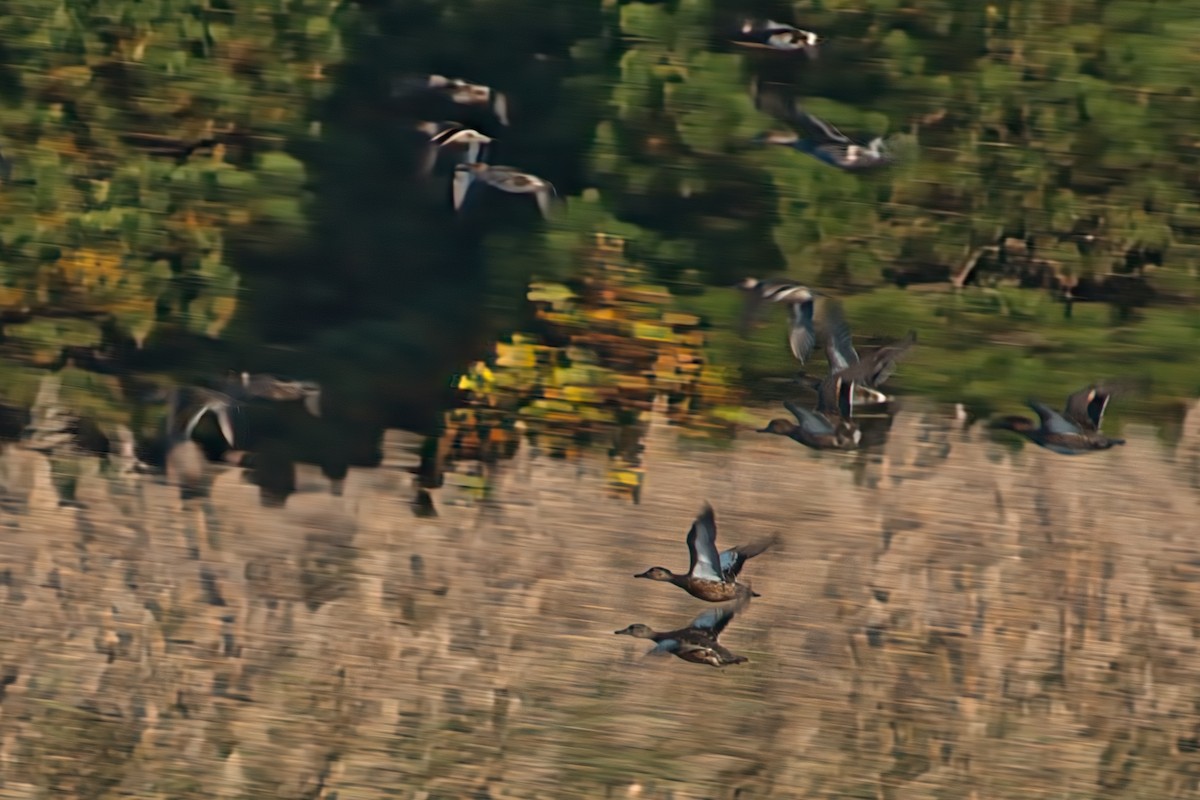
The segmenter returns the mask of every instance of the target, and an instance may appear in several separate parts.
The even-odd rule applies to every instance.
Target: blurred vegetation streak
[[[446,461],[473,460],[491,462],[516,452],[518,430],[525,430],[529,446],[554,458],[578,460],[582,448],[599,443],[607,444],[610,461],[609,482],[613,491],[638,501],[644,476],[641,460],[646,421],[657,396],[664,396],[668,418],[689,436],[730,438],[740,413],[741,396],[731,387],[730,370],[709,363],[699,317],[673,310],[668,289],[648,283],[644,269],[627,261],[624,239],[599,233],[578,278],[569,284],[540,281],[531,284],[527,299],[533,304],[540,334],[516,333],[497,345],[494,363],[478,362],[458,380],[465,407],[448,413],[442,448]],[[477,484],[484,476],[471,476]]]

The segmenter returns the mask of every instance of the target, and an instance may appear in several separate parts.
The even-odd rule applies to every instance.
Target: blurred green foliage
[[[522,298],[533,275],[557,281],[579,276],[588,237],[599,230],[629,239],[630,256],[713,326],[711,359],[754,378],[793,370],[773,326],[741,344],[728,332],[736,294],[722,287],[747,274],[783,273],[827,291],[853,295],[847,306],[857,333],[872,335],[915,326],[929,355],[907,367],[913,386],[949,397],[1042,382],[1075,354],[1071,373],[1138,369],[1183,395],[1200,391],[1200,367],[1187,356],[1200,341],[1191,319],[1200,267],[1200,146],[1194,45],[1200,1],[1105,0],[980,2],[687,0],[665,3],[523,0],[380,0],[355,4],[47,2],[28,0],[0,5],[0,145],[14,168],[0,195],[0,316],[5,348],[46,364],[60,346],[129,338],[161,356],[146,367],[185,376],[243,366],[302,374],[330,382],[355,424],[404,424],[406,408],[434,418],[453,374],[528,321]],[[566,211],[545,225],[506,196],[471,217],[451,213],[446,170],[424,180],[413,173],[424,143],[394,91],[396,78],[431,72],[486,83],[509,96],[511,128],[464,116],[498,140],[491,159],[549,178],[569,201]],[[1042,293],[1012,290],[1004,281],[957,295],[880,289],[902,274],[947,279],[976,249],[1005,237],[1030,238],[1059,274],[1081,278],[1127,272],[1147,281],[1169,305],[1123,320],[1086,305],[1067,321]],[[754,148],[753,134],[776,125],[751,101],[750,79],[793,85],[814,111],[850,133],[902,135],[906,157],[890,170],[849,175],[786,148]],[[732,47],[727,36],[743,14],[792,20],[826,39],[819,59]],[[975,364],[998,360],[985,385],[970,377]],[[987,351],[974,356],[960,346],[967,340]]]
[[[98,344],[105,326],[141,345],[160,323],[205,337],[219,336],[237,311],[239,278],[226,246],[227,230],[265,216],[303,226],[304,165],[282,151],[290,140],[303,135],[311,119],[310,104],[327,90],[323,67],[342,58],[340,33],[333,24],[329,3],[299,3],[277,8],[256,3],[211,6],[174,2],[26,2],[4,3],[0,23],[6,66],[0,73],[0,128],[13,172],[0,197],[0,313],[10,321],[34,321],[8,328],[9,338],[27,346],[38,362],[57,354],[57,346]],[[70,322],[43,323],[45,317],[71,318]]]

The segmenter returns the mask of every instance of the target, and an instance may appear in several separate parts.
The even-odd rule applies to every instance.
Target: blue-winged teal
[[[555,188],[549,181],[534,175],[520,171],[512,167],[492,165],[477,162],[457,165],[455,171],[453,194],[454,206],[456,210],[461,209],[471,187],[478,181],[508,193],[519,194],[533,194],[543,216],[548,216],[552,199],[557,196]]]
[[[991,428],[1011,430],[1024,436],[1037,445],[1063,455],[1074,455],[1125,444],[1125,440],[1106,437],[1100,430],[1103,415],[1113,391],[1112,387],[1091,385],[1068,396],[1064,413],[1060,413],[1032,398],[1026,403],[1038,414],[1040,425],[1022,416],[1006,416],[991,423]]]
[[[486,157],[488,147],[495,139],[455,122],[424,122],[417,125],[418,129],[429,136],[429,146],[421,164],[421,172],[427,175],[432,172],[437,160],[438,153],[445,149],[462,150],[464,163],[475,163],[482,160]]]
[[[813,385],[821,396],[827,391],[826,385],[834,376],[841,375],[854,378],[853,403],[858,405],[887,403],[889,398],[878,389],[894,372],[896,363],[916,344],[916,331],[910,331],[905,339],[879,348],[872,352],[864,359],[860,358],[852,343],[852,335],[839,303],[827,300],[824,305],[823,331],[825,338],[826,353],[829,363],[829,377]],[[835,409],[831,406],[824,407],[818,405],[818,411],[828,412]]]
[[[657,644],[646,655],[671,654],[686,661],[718,667],[748,662],[748,658],[732,653],[718,642],[719,635],[745,603],[732,606],[710,609],[694,619],[687,627],[667,632],[657,632],[643,624],[635,624],[614,632],[617,635],[626,635],[653,640]]]
[[[393,89],[393,95],[400,95],[414,93],[433,93],[440,94],[456,104],[489,108],[502,125],[508,126],[507,100],[504,94],[496,91],[487,85],[472,83],[459,78],[453,78],[440,75],[430,75],[417,78],[409,77],[396,80]]]
[[[812,59],[817,59],[820,37],[815,33],[800,29],[791,25],[770,20],[745,19],[742,23],[733,43],[740,46],[762,48],[791,53],[803,53]]]
[[[747,334],[765,303],[780,303],[787,305],[789,316],[789,345],[795,358],[803,364],[806,358],[810,355],[815,342],[814,316],[815,292],[799,283],[785,279],[760,279],[748,277],[734,285],[746,293],[746,302],[738,329],[743,337]]]
[[[757,106],[791,127],[793,131],[774,131],[761,134],[754,140],[760,144],[784,145],[812,156],[825,163],[846,171],[861,171],[879,167],[892,163],[895,159],[883,137],[874,137],[865,145],[855,142],[831,124],[804,109],[795,97],[784,98],[772,91],[764,92],[757,80],[751,90]]]
[[[687,540],[690,556],[689,572],[683,575],[675,574],[663,567],[653,567],[633,577],[670,582],[682,588],[694,597],[710,602],[721,602],[734,599],[760,596],[744,584],[738,583],[737,579],[746,561],[758,555],[777,542],[777,536],[746,545],[736,546],[719,554],[715,544],[717,532],[713,509],[707,502],[689,530]]]
[[[838,407],[845,412],[837,415],[836,421],[831,421],[824,413],[803,408],[790,401],[784,401],[784,407],[796,417],[796,422],[782,418],[773,419],[758,432],[786,436],[810,448],[820,450],[828,449],[853,450],[858,446],[863,433],[851,419],[849,394],[853,391],[853,383],[843,382],[832,383],[839,393]]]
[[[320,407],[321,385],[315,381],[286,379],[266,374],[253,374],[243,371],[234,379],[226,382],[223,393],[234,400],[268,400],[282,402],[301,401],[310,414],[320,417]]]

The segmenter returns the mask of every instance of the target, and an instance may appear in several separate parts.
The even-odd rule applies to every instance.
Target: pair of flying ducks
[[[613,633],[620,635],[629,635],[653,640],[657,644],[648,654],[672,654],[686,661],[718,667],[747,662],[747,658],[733,653],[719,643],[718,637],[736,613],[740,612],[755,594],[748,585],[739,582],[738,577],[748,560],[762,553],[778,541],[778,536],[719,551],[716,546],[717,531],[714,512],[707,502],[693,522],[686,539],[690,558],[689,571],[679,575],[664,567],[655,566],[633,577],[669,582],[683,589],[694,597],[709,602],[737,601],[731,605],[705,612],[683,628],[666,632],[657,632],[643,624],[634,624]]]
[[[433,171],[442,152],[453,153],[456,160],[452,193],[454,210],[461,210],[476,186],[488,186],[510,194],[533,195],[543,216],[549,215],[552,200],[558,195],[554,187],[548,180],[513,167],[487,163],[490,150],[496,139],[464,124],[452,121],[433,122],[422,121],[415,128],[428,136],[427,150],[421,161],[421,171],[427,175]],[[507,99],[504,94],[484,85],[438,75],[422,78],[409,78],[399,82],[397,89],[401,94],[439,96],[457,105],[489,108],[502,126],[508,127]]]

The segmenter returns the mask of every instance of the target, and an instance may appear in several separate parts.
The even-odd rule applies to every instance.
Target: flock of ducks
[[[855,407],[884,407],[893,399],[880,389],[916,343],[916,331],[910,331],[905,339],[877,348],[865,357],[860,357],[853,344],[852,334],[839,303],[831,298],[823,299],[823,322],[819,332],[813,318],[818,293],[793,281],[747,278],[735,285],[748,294],[740,331],[745,336],[763,303],[778,303],[787,306],[789,322],[788,342],[793,356],[803,365],[811,354],[819,334],[824,338],[829,372],[820,380],[797,378],[797,382],[815,391],[816,405],[810,409],[789,400],[782,403],[795,419],[773,418],[759,432],[786,436],[812,449],[854,450],[862,443],[862,433],[854,419]],[[1123,439],[1109,437],[1101,431],[1102,418],[1111,398],[1122,391],[1121,384],[1096,383],[1070,394],[1062,413],[1033,398],[1026,402],[1038,415],[1038,422],[1022,416],[1005,416],[992,421],[989,428],[1016,432],[1036,445],[1067,456],[1108,449],[1125,443]]]
[[[482,187],[489,187],[509,194],[532,195],[544,217],[549,215],[558,192],[550,181],[518,168],[490,163],[491,150],[498,137],[480,131],[463,122],[416,119],[413,128],[427,137],[427,146],[420,163],[421,174],[431,175],[444,153],[453,158],[452,200],[455,211],[462,211]],[[883,166],[894,160],[881,136],[865,144],[856,142],[827,122],[804,109],[798,101],[767,90],[756,80],[751,87],[756,106],[791,127],[789,131],[768,131],[756,137],[755,143],[788,146],[844,170],[862,170]],[[507,96],[486,85],[441,75],[401,78],[393,84],[393,96],[414,114],[435,109],[452,116],[484,110],[488,123],[505,129],[509,125]],[[775,20],[743,20],[732,42],[737,45],[817,58],[820,38],[815,34]]]
[[[848,450],[857,448],[862,440],[862,432],[853,419],[855,406],[886,404],[891,399],[878,388],[893,374],[897,362],[906,355],[917,340],[913,331],[903,340],[877,349],[865,358],[860,357],[853,345],[852,334],[838,303],[831,298],[823,300],[823,335],[829,371],[826,377],[805,383],[817,394],[815,408],[804,408],[791,400],[783,404],[795,421],[783,418],[772,419],[760,432],[787,436],[810,448]],[[747,278],[735,285],[747,295],[740,331],[744,337],[754,323],[759,309],[766,303],[783,304],[787,309],[789,321],[788,343],[794,357],[803,366],[811,354],[819,337],[814,318],[817,292],[793,281]]]
[[[787,342],[793,356],[803,366],[823,337],[829,373],[819,380],[796,379],[816,392],[816,406],[810,409],[790,400],[783,404],[795,419],[775,418],[757,432],[786,436],[812,449],[852,450],[859,446],[863,434],[854,420],[854,407],[886,405],[891,399],[880,389],[916,342],[916,332],[861,357],[853,345],[852,333],[837,301],[823,298],[822,324],[818,332],[815,313],[818,293],[799,283],[785,279],[748,277],[734,285],[747,295],[739,332],[745,337],[765,305],[783,305],[789,320]],[[689,571],[682,575],[657,565],[633,577],[672,583],[700,600],[725,604],[698,616],[682,629],[660,632],[640,623],[613,632],[654,641],[656,646],[647,655],[670,654],[689,662],[721,667],[748,662],[748,658],[729,651],[718,639],[733,618],[758,594],[737,580],[746,562],[778,542],[778,536],[718,552],[715,513],[707,502],[688,531]],[[792,125],[793,131],[761,133],[758,143],[786,145],[842,170],[862,170],[885,166],[894,160],[882,136],[860,145],[808,111],[794,99],[765,94],[757,80],[751,87],[757,107]],[[1067,455],[1107,449],[1124,442],[1101,433],[1102,416],[1116,387],[1096,384],[1070,394],[1062,414],[1032,398],[1028,402],[1040,421],[1010,415],[993,421],[991,428],[1015,431],[1039,446]],[[734,44],[816,57],[820,40],[817,34],[770,20],[744,20]]]
[[[719,667],[748,662],[748,658],[732,653],[717,640],[729,622],[758,594],[737,579],[748,560],[759,555],[778,542],[778,535],[718,552],[716,545],[717,531],[714,512],[710,504],[706,503],[693,522],[686,539],[690,557],[688,573],[678,575],[665,567],[655,566],[633,577],[673,583],[692,596],[707,602],[724,603],[722,607],[707,611],[694,619],[684,628],[666,632],[658,632],[643,624],[634,624],[613,633],[654,640],[656,645],[647,655],[671,654],[685,661]]]

